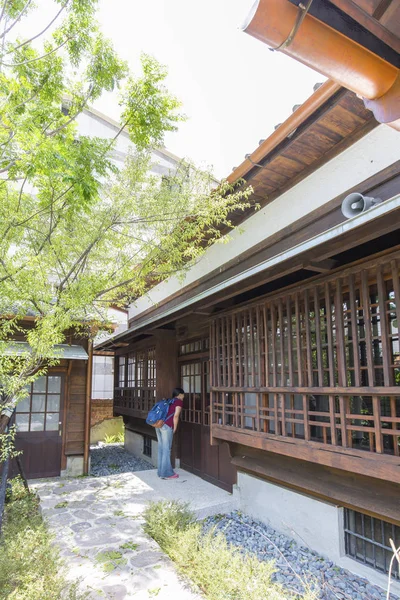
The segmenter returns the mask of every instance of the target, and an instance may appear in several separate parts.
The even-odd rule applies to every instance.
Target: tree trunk
[[[5,433],[7,426],[10,420],[10,417],[7,415],[3,414],[1,415],[0,416],[0,434],[1,434]]]

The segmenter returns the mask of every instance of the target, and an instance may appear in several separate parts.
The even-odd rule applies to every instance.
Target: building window
[[[397,548],[400,544],[400,527],[379,519],[349,509],[345,509],[345,544],[346,554],[352,558],[375,569],[388,575],[390,563],[393,553],[390,546],[389,539],[392,539]],[[397,561],[393,561],[392,576],[395,580],[400,580],[399,565]]]
[[[146,456],[151,457],[152,455],[152,440],[150,436],[144,435],[143,438],[143,454]]]
[[[93,361],[92,395],[92,399],[113,399],[114,385],[114,358],[111,356],[94,356]]]
[[[198,424],[209,425],[209,412],[210,398],[209,375],[209,364],[207,360],[197,360],[199,361],[181,364],[180,372],[181,376],[181,384],[186,396],[182,413],[182,420],[186,422],[194,423]]]
[[[61,420],[62,400],[62,375],[49,374],[38,377],[34,382],[27,387],[27,396],[19,402],[16,408],[16,426],[18,432],[58,431]]]
[[[209,346],[209,341],[207,337],[203,339],[199,339],[190,341],[180,344],[179,353],[181,356],[207,351]]]
[[[120,356],[118,362],[117,381],[118,385],[114,391],[114,408],[147,413],[155,402],[156,394],[156,361],[155,348],[151,347],[143,350],[137,350],[127,355]],[[116,414],[127,414],[121,412]]]
[[[126,357],[121,355],[118,359],[118,387],[124,387],[125,385],[125,381],[126,361]]]

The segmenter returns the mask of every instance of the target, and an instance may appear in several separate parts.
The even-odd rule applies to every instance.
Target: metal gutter
[[[151,317],[140,323],[139,327],[134,326],[107,341],[114,342],[122,338],[140,328],[141,329],[151,324],[156,321],[172,315],[176,312],[225,289],[285,261],[300,255],[306,251],[317,247],[323,243],[338,237],[389,213],[400,208],[400,193],[398,195],[381,203],[376,205],[369,210],[343,222],[328,230],[264,261],[200,293],[195,296],[184,301],[178,305],[164,311],[155,317]]]
[[[340,84],[363,98],[367,107],[372,111],[379,122],[387,123],[397,129],[399,125],[400,110],[398,100],[400,92],[400,72],[398,68],[346,36],[307,13],[303,5],[297,7],[286,0],[256,0],[243,28],[246,33],[268,45],[273,49],[281,51]],[[291,38],[290,33],[299,19],[301,14],[301,23]]]

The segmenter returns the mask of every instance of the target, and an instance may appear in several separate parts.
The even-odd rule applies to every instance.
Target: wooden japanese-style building
[[[49,368],[46,374],[39,377],[27,387],[28,395],[17,404],[15,416],[17,431],[15,443],[17,450],[22,451],[21,460],[24,472],[27,478],[53,477],[62,475],[75,476],[88,473],[89,464],[92,354],[92,343],[86,338],[72,333],[67,333],[65,343],[54,346],[54,355],[58,360],[58,365]],[[22,333],[16,333],[9,345],[9,354],[23,355],[31,350]],[[35,316],[27,317],[20,323],[25,332],[33,326]],[[17,464],[12,460],[12,476],[18,474]]]
[[[155,432],[145,424],[146,414],[156,399],[168,396],[175,385],[183,386],[187,395],[174,451],[181,467],[235,493],[244,509],[355,572],[387,571],[390,554],[388,535],[400,542],[400,358],[399,335],[400,303],[400,138],[396,129],[379,124],[360,98],[339,84],[327,80],[228,177],[232,182],[241,177],[252,185],[260,210],[231,216],[241,231],[234,231],[228,244],[214,244],[184,276],[184,282],[175,277],[158,285],[129,308],[129,329],[103,344],[116,352],[114,414],[124,416],[127,449],[155,461]],[[342,213],[342,201],[354,192],[376,200],[376,205],[366,200],[350,220]]]

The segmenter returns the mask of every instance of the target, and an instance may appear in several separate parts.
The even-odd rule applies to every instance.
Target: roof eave
[[[253,169],[254,163],[258,164],[267,157],[269,153],[275,149],[279,144],[287,138],[307,119],[336,93],[343,87],[337,83],[329,80],[324,83],[294,112],[251,154],[249,158],[242,162],[227,178],[228,182],[233,183],[239,179],[246,177],[247,173]]]

